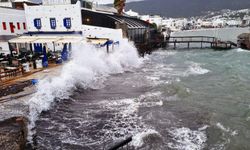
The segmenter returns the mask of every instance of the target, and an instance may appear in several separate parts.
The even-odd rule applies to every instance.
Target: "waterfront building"
[[[58,45],[63,41],[66,43],[78,42],[83,40],[90,41],[96,40],[101,41],[100,39],[102,39],[101,45],[108,40],[116,42],[120,41],[124,38],[127,38],[131,40],[136,44],[144,44],[150,36],[153,31],[152,25],[147,22],[141,20],[136,18],[117,14],[117,10],[111,7],[99,5],[88,1],[66,0],[43,0],[43,5],[35,6],[24,5],[27,24],[27,33],[23,36],[13,39],[8,42],[13,43],[53,43],[46,45],[51,49],[56,50]],[[34,46],[29,48],[34,49]]]

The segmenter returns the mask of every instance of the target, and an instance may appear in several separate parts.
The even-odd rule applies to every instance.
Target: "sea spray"
[[[71,60],[64,64],[58,76],[54,77],[47,77],[39,81],[39,83],[37,86],[37,92],[33,96],[28,102],[29,108],[29,120],[30,122],[28,126],[28,141],[32,143],[32,137],[35,133],[34,126],[35,128],[35,123],[39,116],[41,112],[49,110],[55,99],[59,100],[63,99],[67,99],[71,95],[73,90],[78,86],[82,88],[91,88],[92,84],[101,78],[106,77],[110,74],[121,73],[127,70],[135,67],[139,67],[142,62],[138,55],[136,48],[130,43],[126,40],[121,41],[119,46],[116,46],[112,53],[107,54],[105,48],[97,48],[94,46],[87,43],[79,44],[72,46],[72,51]]]

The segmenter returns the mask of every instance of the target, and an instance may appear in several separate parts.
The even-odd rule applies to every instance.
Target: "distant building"
[[[223,19],[217,18],[219,19],[216,19],[212,21],[213,23],[213,27],[218,28],[224,27],[226,25],[226,21]]]
[[[206,28],[212,28],[213,26],[213,22],[211,21],[202,21],[201,23],[201,27]]]
[[[244,16],[243,20],[242,21],[242,25],[245,26],[250,26],[250,16]]]
[[[152,24],[154,24],[152,23],[156,24],[159,29],[162,25],[162,22],[163,18],[161,16],[157,15],[152,15],[154,16],[150,15],[144,15],[140,17],[140,19],[148,22]]]
[[[136,12],[131,10],[131,9],[128,11],[124,13],[128,15],[130,15],[128,16],[139,18],[139,16],[140,18],[139,13]]]
[[[226,22],[227,26],[232,27],[236,27],[241,26],[242,22],[241,20],[229,20]]]

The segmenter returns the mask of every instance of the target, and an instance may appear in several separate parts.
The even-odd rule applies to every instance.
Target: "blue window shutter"
[[[42,25],[41,20],[40,18],[36,18],[35,20],[34,18],[34,25],[37,29],[41,29]]]
[[[72,28],[71,27],[71,18],[64,18],[63,21],[64,27],[68,29]]]
[[[51,29],[56,29],[56,19],[54,18],[50,18],[50,23]]]

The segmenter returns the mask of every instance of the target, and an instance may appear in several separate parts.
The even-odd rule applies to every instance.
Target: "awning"
[[[22,36],[9,40],[9,43],[77,43],[83,41],[83,37],[79,36]]]
[[[11,43],[31,43],[31,42],[36,40],[37,38],[30,36],[23,36],[15,38],[9,40],[8,42]]]
[[[40,36],[42,37],[36,37],[38,38],[34,41],[31,42],[33,43],[52,43],[57,41],[61,38],[57,37],[44,37]]]
[[[9,35],[0,35],[0,42],[7,42],[11,39],[15,38],[17,36]]]
[[[79,42],[83,41],[83,37],[77,36],[66,36],[62,37],[58,40],[54,43],[81,43]]]
[[[101,44],[101,45],[107,42],[108,39],[96,38],[88,38],[88,42],[89,42],[93,44]]]

